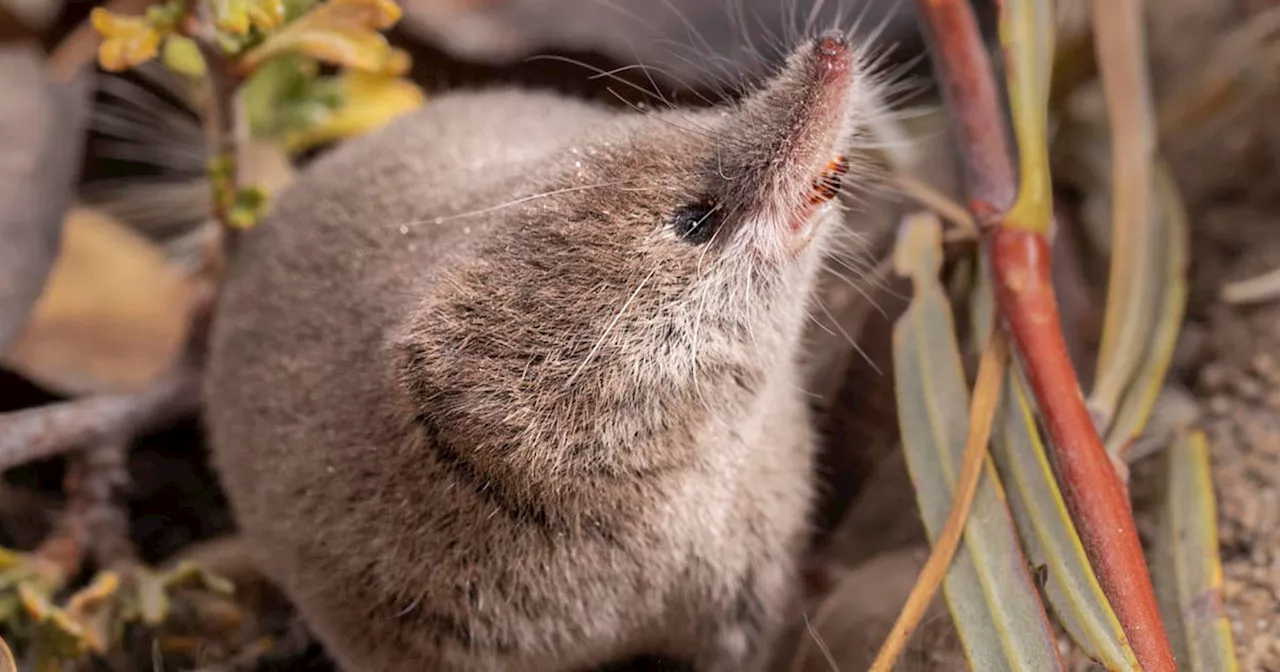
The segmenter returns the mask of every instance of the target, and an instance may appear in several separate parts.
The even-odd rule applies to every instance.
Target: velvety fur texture
[[[814,200],[815,180],[856,135],[870,94],[855,57],[838,35],[803,44],[776,77],[737,105],[705,111],[620,112],[548,94],[514,90],[454,93],[323,158],[278,199],[269,217],[244,237],[221,297],[207,382],[208,420],[216,462],[239,523],[265,569],[287,592],[342,667],[353,672],[557,672],[589,669],[632,656],[652,653],[689,661],[705,672],[763,669],[775,634],[795,614],[798,562],[808,532],[814,441],[798,368],[799,345],[821,256],[841,213],[835,201]],[[713,235],[703,244],[680,238],[693,203]]]

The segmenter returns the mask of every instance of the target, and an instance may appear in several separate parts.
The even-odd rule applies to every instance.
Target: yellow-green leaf
[[[391,46],[379,31],[389,29],[400,17],[400,8],[391,0],[329,0],[270,35],[266,40],[243,55],[240,65],[243,71],[250,72],[272,58],[289,53],[299,54],[330,64],[371,72],[392,75],[405,74],[411,62],[406,53]]]
[[[1163,618],[1180,668],[1189,672],[1234,672],[1238,667],[1231,630],[1222,601],[1222,570],[1219,557],[1216,511],[1207,440],[1202,433],[1182,434],[1166,452],[1168,477],[1155,548],[1153,574]]]
[[[296,55],[285,55],[267,61],[247,78],[240,88],[239,93],[251,133],[256,138],[276,140],[287,131],[311,124],[341,103],[340,94],[336,91],[331,78],[318,77],[319,66],[316,62]]]
[[[140,618],[147,625],[154,627],[164,622],[168,615],[170,607],[170,602],[164,583],[163,577],[148,569],[137,569],[134,575],[134,583],[137,596],[137,607]]]
[[[65,578],[55,564],[30,553],[26,553],[0,547],[0,591],[7,591],[14,588],[21,583],[28,583],[46,593],[51,593],[60,589],[65,582]]]
[[[167,37],[164,42],[161,57],[163,64],[172,71],[189,77],[198,78],[204,76],[206,72],[206,64],[196,44],[189,38],[175,34]]]
[[[1141,4],[1138,0],[1116,0],[1093,3],[1094,34],[1111,135],[1111,252],[1105,312],[1094,385],[1090,395],[1090,407],[1103,429],[1110,426],[1122,396],[1141,364],[1143,353],[1150,347],[1153,304],[1150,298],[1157,276],[1150,271],[1159,251],[1150,244],[1156,227],[1152,202],[1152,164],[1155,154],[1155,123],[1145,56]]]
[[[90,14],[91,25],[104,38],[99,46],[98,59],[101,66],[108,71],[119,72],[148,61],[157,55],[162,35],[158,29],[144,18],[117,15],[101,7],[95,7]]]
[[[228,596],[234,594],[235,587],[230,581],[207,570],[200,564],[190,561],[182,561],[162,576],[162,581],[166,589],[193,588],[204,589],[219,595]]]
[[[1167,374],[1185,311],[1189,236],[1189,226],[1177,187],[1167,166],[1157,158],[1151,166],[1151,225],[1143,228],[1143,239],[1126,243],[1143,247],[1144,254],[1136,256],[1112,249],[1110,139],[1106,131],[1103,102],[1098,89],[1080,91],[1063,125],[1059,177],[1077,187],[1084,194],[1080,221],[1092,244],[1103,254],[1123,256],[1131,266],[1122,279],[1135,294],[1124,299],[1127,311],[1132,312],[1145,340],[1135,344],[1127,342],[1116,354],[1117,365],[1110,368],[1107,377],[1096,380],[1088,403],[1105,441],[1109,453],[1118,463],[1127,457],[1128,448],[1143,431]],[[1129,375],[1122,379],[1117,373],[1127,367]]]
[[[1030,563],[1045,570],[1044,593],[1057,618],[1072,639],[1088,655],[1113,670],[1138,669],[1138,663],[1122,628],[1097,580],[1064,501],[1037,426],[1032,403],[1019,368],[1011,367],[1007,373],[999,418],[992,435],[992,456],[997,466],[1019,534]],[[975,343],[986,343],[995,310],[989,263],[984,255],[977,274],[977,284],[972,296],[972,309]]]
[[[285,134],[283,140],[285,148],[291,152],[301,151],[318,145],[359,135],[383,126],[403,114],[417,108],[423,104],[425,96],[417,85],[406,79],[357,71],[349,71],[335,78],[342,102],[339,107],[324,114],[312,124]]]
[[[1148,338],[1139,358],[1137,367],[1116,410],[1115,416],[1105,435],[1106,448],[1114,459],[1124,459],[1131,444],[1143,431],[1165,381],[1185,312],[1187,292],[1187,272],[1189,249],[1189,228],[1184,207],[1171,174],[1163,162],[1154,164],[1152,192],[1155,198],[1154,219],[1147,242],[1152,248],[1151,263],[1147,271],[1152,277],[1144,284],[1149,287],[1147,312],[1151,321]]]
[[[18,584],[18,594],[26,611],[36,626],[33,645],[36,652],[37,662],[37,670],[59,670],[63,661],[75,660],[87,653],[87,641],[82,628],[51,602],[48,596],[29,583]]]
[[[1004,225],[1048,234],[1052,218],[1052,191],[1048,153],[1048,108],[1054,45],[1053,8],[1049,0],[1023,0],[1000,4],[1000,34],[1010,66],[1008,81],[1010,106],[1018,149],[1020,180],[1015,202],[1005,218]]]
[[[895,269],[913,279],[914,291],[910,306],[894,327],[893,349],[898,408],[904,451],[921,513],[931,540],[936,539],[949,514],[960,460],[968,432],[969,395],[955,335],[952,311],[938,277],[942,259],[941,226],[935,215],[919,215],[905,221],[895,256]],[[972,668],[987,671],[1012,670],[1065,670],[1051,627],[1020,548],[998,475],[988,459],[973,502],[962,547],[958,550],[944,583],[944,593]]]
[[[229,225],[239,229],[248,229],[255,225],[265,211],[268,204],[268,199],[266,191],[259,187],[251,186],[237,190],[227,214]]]
[[[274,30],[282,24],[285,18],[285,3],[281,0],[209,0],[216,28],[238,36],[247,34],[252,27],[264,33]]]
[[[113,636],[118,625],[117,615],[118,611],[116,602],[121,584],[120,576],[112,571],[102,571],[97,574],[91,583],[73,594],[68,600],[65,611],[69,619],[78,625],[83,635],[85,646],[91,651],[101,654],[106,652],[114,640]]]
[[[22,609],[21,601],[15,593],[7,591],[0,594],[0,624],[7,624],[19,614]]]

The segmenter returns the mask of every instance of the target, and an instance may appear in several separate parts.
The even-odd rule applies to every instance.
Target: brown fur
[[[782,623],[794,614],[797,564],[808,530],[813,439],[796,362],[808,300],[837,207],[821,205],[813,241],[805,246],[785,225],[811,192],[811,181],[855,133],[868,85],[845,50],[824,56],[812,42],[797,50],[782,73],[740,106],[703,112],[620,113],[555,96],[511,90],[453,94],[320,160],[278,200],[270,216],[244,238],[221,299],[207,383],[208,415],[215,460],[240,524],[267,572],[283,586],[341,665],[350,671],[572,671],[650,652],[688,660],[707,672],[760,669]],[[678,240],[668,223],[680,207],[707,197],[720,203],[723,223],[707,245]]]

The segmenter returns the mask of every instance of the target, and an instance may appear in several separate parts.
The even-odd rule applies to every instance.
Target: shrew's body
[[[829,35],[803,46],[769,85],[728,110],[625,114],[546,94],[510,90],[452,94],[322,159],[277,200],[269,217],[243,239],[218,308],[207,387],[208,417],[216,463],[239,523],[265,570],[285,589],[338,662],[349,671],[570,672],[645,653],[685,659],[708,672],[762,669],[778,628],[794,613],[798,560],[808,533],[814,441],[797,367],[798,346],[827,231],[839,214],[830,198],[844,164],[839,156],[858,126],[856,65],[843,40]]]

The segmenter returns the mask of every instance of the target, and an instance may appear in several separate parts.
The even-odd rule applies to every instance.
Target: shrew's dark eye
[[[710,202],[701,202],[682,207],[676,212],[672,220],[672,226],[675,233],[683,240],[692,244],[704,244],[711,240],[720,224],[720,205]]]

